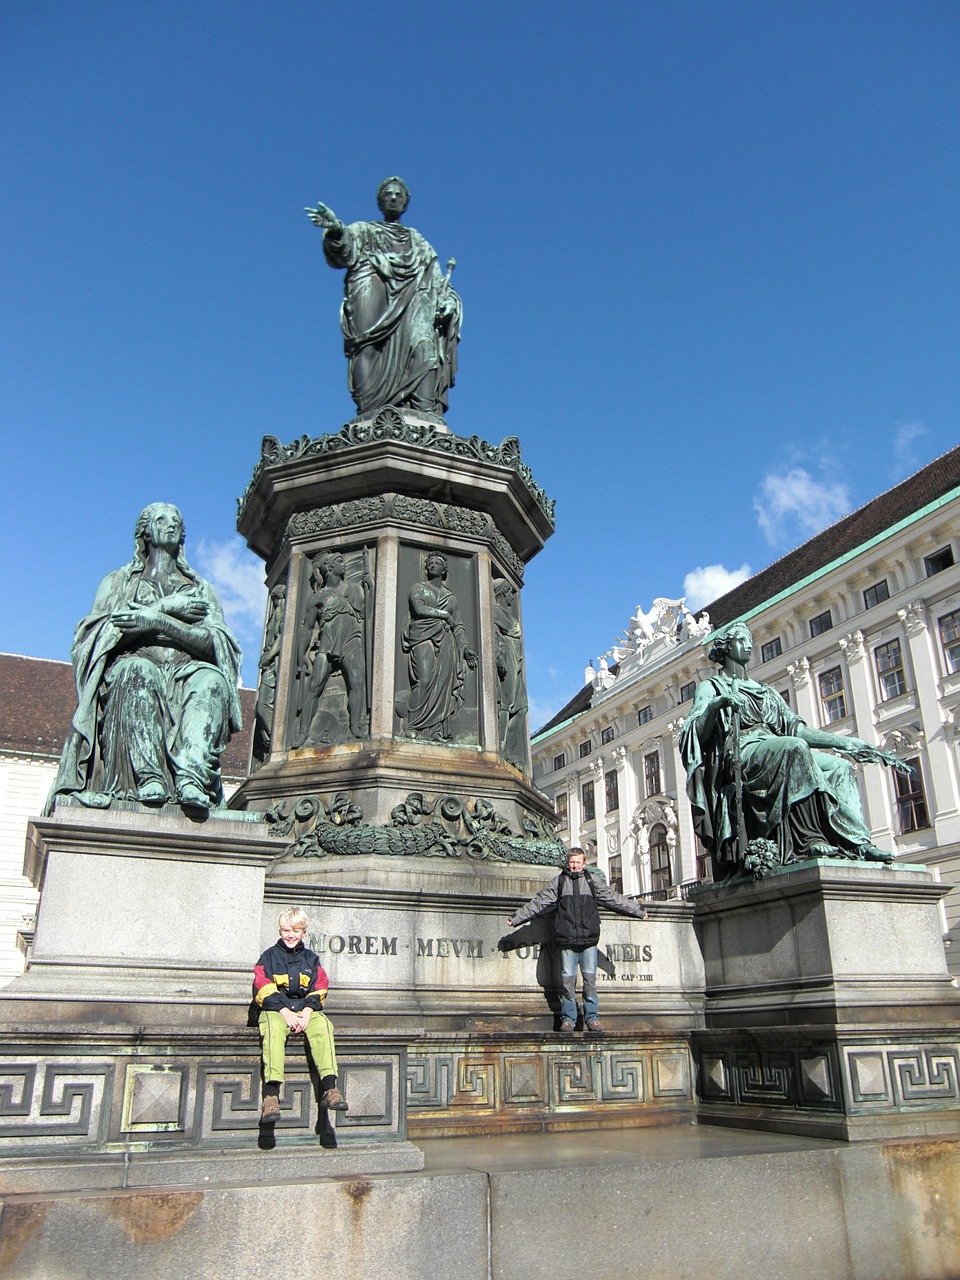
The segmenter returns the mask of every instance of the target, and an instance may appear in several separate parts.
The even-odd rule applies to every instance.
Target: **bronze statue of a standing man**
[[[313,223],[324,230],[323,250],[330,266],[347,270],[341,317],[350,391],[360,416],[371,415],[387,404],[443,417],[448,404],[448,392],[455,379],[463,303],[440,268],[435,251],[417,230],[399,224],[409,201],[409,190],[399,177],[390,177],[381,184],[376,198],[384,221],[343,224],[325,204],[306,209]]]

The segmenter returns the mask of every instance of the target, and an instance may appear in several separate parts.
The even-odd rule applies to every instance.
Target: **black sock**
[[[265,1098],[270,1096],[279,1098],[282,1086],[280,1082],[264,1082],[262,1089],[262,1097]]]
[[[321,1092],[324,1093],[329,1089],[334,1088],[337,1082],[337,1075],[327,1075],[321,1078],[320,1083]]]

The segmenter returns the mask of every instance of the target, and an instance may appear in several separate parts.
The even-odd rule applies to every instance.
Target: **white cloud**
[[[735,570],[729,570],[719,564],[698,567],[684,577],[683,586],[688,608],[694,612],[725,594],[748,579],[752,572],[749,564],[745,563]]]
[[[225,542],[216,542],[200,539],[193,548],[188,547],[188,557],[195,568],[213,584],[219,596],[227,624],[240,641],[244,656],[243,678],[245,684],[252,687],[255,683],[266,607],[266,592],[263,562],[247,549],[243,541],[238,536]]]
[[[894,472],[896,480],[904,479],[920,467],[920,456],[914,446],[915,442],[927,434],[927,429],[918,421],[909,421],[898,425],[894,438]]]
[[[771,545],[789,547],[802,542],[836,521],[851,509],[848,488],[843,484],[816,480],[803,467],[794,467],[783,475],[769,474],[762,480],[759,493],[753,503],[761,530]]]

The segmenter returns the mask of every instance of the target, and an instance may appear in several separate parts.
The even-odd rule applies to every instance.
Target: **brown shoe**
[[[280,1110],[279,1101],[276,1096],[271,1095],[263,1098],[260,1121],[261,1124],[273,1125],[280,1119]]]
[[[339,1111],[346,1111],[349,1109],[347,1103],[339,1089],[335,1087],[331,1087],[324,1092],[320,1101],[320,1106],[327,1109]]]

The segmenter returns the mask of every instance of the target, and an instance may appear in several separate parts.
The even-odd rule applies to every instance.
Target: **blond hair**
[[[309,922],[307,914],[302,907],[296,906],[283,909],[278,915],[277,924],[278,930],[286,927],[293,928],[305,932]]]

